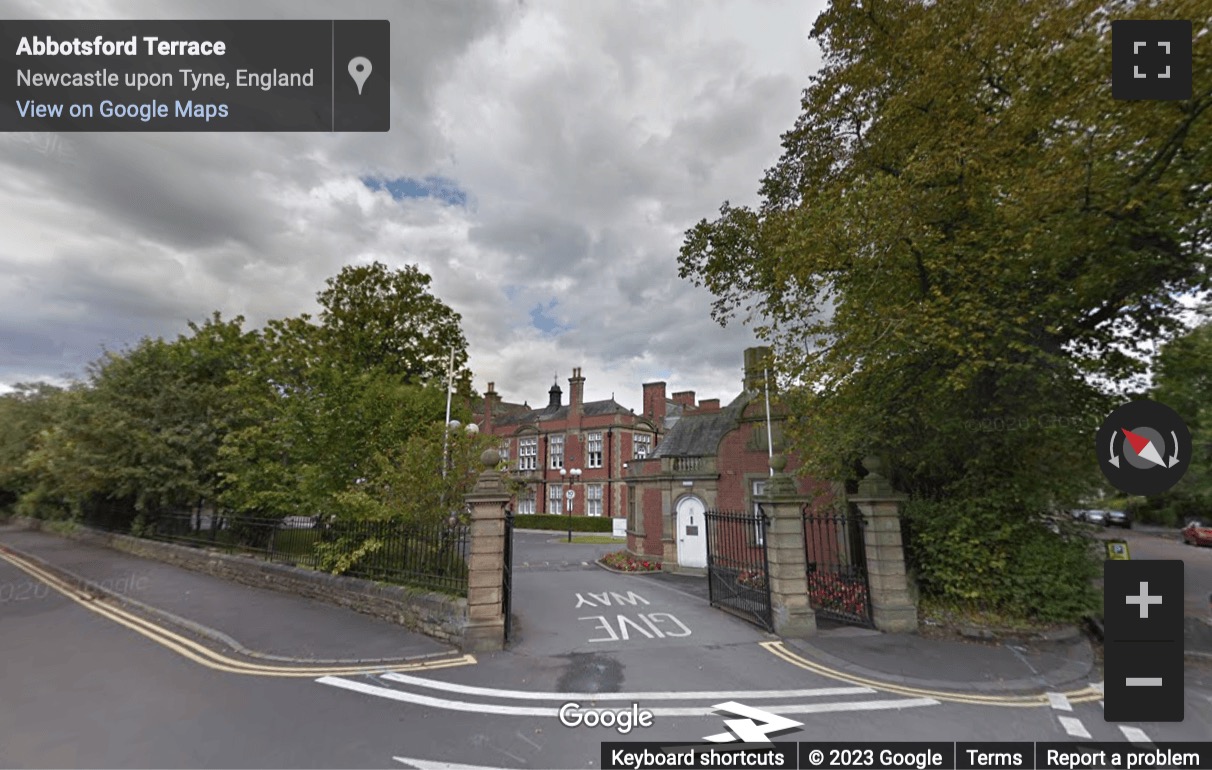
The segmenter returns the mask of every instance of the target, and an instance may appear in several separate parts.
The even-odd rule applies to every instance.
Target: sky
[[[566,393],[573,367],[583,369],[586,401],[613,397],[627,408],[641,408],[641,383],[664,379],[670,388],[728,400],[740,390],[742,350],[758,342],[746,325],[719,326],[710,317],[711,295],[677,276],[677,255],[686,228],[717,213],[722,203],[755,204],[762,173],[780,157],[779,139],[800,113],[800,94],[819,65],[819,49],[807,38],[823,2],[626,2],[443,0],[431,2],[63,2],[54,18],[133,19],[387,19],[391,21],[392,130],[385,133],[192,133],[0,134],[0,390],[19,382],[80,378],[104,350],[120,350],[146,337],[174,338],[215,311],[259,327],[270,319],[318,312],[315,295],[346,264],[416,265],[433,277],[432,291],[462,316],[475,387],[482,393],[491,381],[505,400],[543,405],[555,375]],[[0,0],[0,18],[45,18],[41,3]]]

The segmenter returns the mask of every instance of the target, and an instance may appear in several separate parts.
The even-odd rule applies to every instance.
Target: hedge
[[[561,531],[568,531],[570,524],[573,531],[584,532],[611,533],[613,529],[612,517],[569,516],[552,514],[519,514],[514,517],[515,527],[523,529],[531,529]]]

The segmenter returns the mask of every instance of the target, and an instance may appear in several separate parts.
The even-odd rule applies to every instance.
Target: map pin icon
[[[361,95],[364,84],[373,69],[371,63],[367,58],[358,56],[351,59],[348,65],[348,70],[350,75],[357,85],[359,95]]]

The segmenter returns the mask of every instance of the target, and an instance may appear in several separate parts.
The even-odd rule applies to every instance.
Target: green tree
[[[411,264],[393,271],[381,262],[363,266],[346,266],[316,295],[323,309],[320,315],[323,341],[334,358],[356,370],[379,370],[402,377],[406,382],[445,384],[450,354],[454,352],[454,366],[465,391],[469,386],[469,374],[466,370],[467,352],[458,314],[429,291],[432,278]]]
[[[811,35],[821,46],[825,64],[802,95],[803,114],[783,138],[783,156],[761,182],[761,205],[755,209],[724,204],[719,217],[688,230],[680,257],[681,274],[715,293],[714,317],[723,324],[741,316],[775,346],[779,374],[796,417],[794,440],[812,472],[845,478],[855,459],[870,452],[886,456],[897,484],[919,501],[969,501],[947,515],[982,516],[989,540],[964,543],[979,554],[993,539],[1034,543],[1044,514],[1085,494],[1097,479],[1089,433],[1113,402],[1100,382],[1121,383],[1144,368],[1134,342],[1164,339],[1176,329],[1177,296],[1207,288],[1212,194],[1212,68],[1197,66],[1193,100],[1115,102],[1109,93],[1110,19],[1130,17],[1207,19],[1193,2],[1151,3],[1039,0],[1015,3],[836,0],[818,19]],[[973,600],[1004,604],[1027,550],[1012,547],[996,570],[1003,579]],[[1209,62],[1212,36],[1196,32],[1196,62]],[[1048,586],[1053,592],[1085,591],[1079,579]],[[1091,597],[1058,597],[1068,612]],[[955,554],[926,553],[933,567]]]
[[[106,447],[102,442],[106,437],[86,385],[77,382],[72,387],[50,396],[50,424],[37,433],[22,463],[20,471],[27,481],[15,508],[19,514],[40,518],[63,518],[81,515],[87,502],[106,496],[108,485],[102,471],[106,466]]]
[[[1182,480],[1169,492],[1145,503],[1146,510],[1156,511],[1164,524],[1181,524],[1190,518],[1207,519],[1212,506],[1212,321],[1205,322],[1167,344],[1158,357],[1154,389],[1150,397],[1175,409],[1191,431],[1193,449],[1192,456],[1185,459],[1190,465]]]
[[[36,482],[27,463],[30,453],[34,451],[40,434],[53,429],[56,409],[63,398],[64,389],[45,383],[23,383],[15,386],[13,391],[0,396],[0,512],[10,511],[19,498],[32,490]]]
[[[356,493],[366,485],[374,485],[387,466],[382,458],[393,457],[417,431],[443,419],[446,395],[446,372],[451,350],[458,368],[466,361],[466,346],[456,313],[427,291],[430,278],[412,267],[392,272],[379,262],[367,267],[346,267],[317,295],[323,310],[317,324],[307,315],[270,322],[261,335],[255,360],[247,376],[233,388],[231,398],[245,410],[241,429],[230,435],[224,449],[225,504],[242,511],[267,515],[348,514],[347,499],[365,500]],[[463,387],[469,392],[470,376],[463,370]]]
[[[348,515],[364,520],[440,522],[452,515],[462,516],[465,496],[472,491],[481,469],[480,457],[484,450],[497,444],[496,439],[456,427],[444,432],[441,422],[433,422],[413,434],[401,446],[376,454],[373,459],[376,469],[372,482],[358,486],[342,496],[342,506]]]
[[[48,499],[67,501],[62,513],[115,513],[121,521],[139,513],[153,514],[162,509],[196,507],[215,499],[219,487],[218,450],[236,415],[226,395],[229,384],[247,364],[249,337],[241,330],[242,318],[225,321],[217,314],[201,325],[190,323],[190,333],[172,342],[148,338],[123,353],[110,352],[91,365],[88,387],[75,387],[64,401],[52,428],[43,432],[27,457],[26,470],[39,478],[40,488],[29,504]]]

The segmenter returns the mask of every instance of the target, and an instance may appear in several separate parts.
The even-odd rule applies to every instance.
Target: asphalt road
[[[783,714],[803,725],[786,739],[895,741],[946,740],[1046,741],[1078,738],[1124,742],[1131,734],[1103,720],[1097,700],[1047,707],[1020,707],[856,685],[770,653],[770,635],[705,605],[701,597],[670,582],[610,573],[592,565],[593,556],[613,546],[553,544],[549,535],[518,534],[515,606],[519,621],[518,641],[510,651],[478,656],[475,664],[436,669],[310,672],[268,665],[252,671],[222,657],[197,654],[159,628],[45,587],[0,558],[0,584],[14,587],[0,608],[4,663],[0,671],[0,767],[411,767],[432,770],[455,770],[459,767],[595,768],[602,740],[694,741],[726,729],[714,706],[730,699]],[[1187,722],[1130,726],[1156,741],[1206,739],[1212,732],[1212,678],[1194,669],[1189,672]],[[555,713],[566,702],[614,710],[646,709],[654,712],[652,726],[623,735],[609,728],[565,727]],[[331,606],[326,624],[356,616]]]

